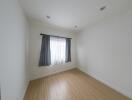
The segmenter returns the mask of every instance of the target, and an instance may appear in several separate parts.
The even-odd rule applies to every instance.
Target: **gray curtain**
[[[42,38],[41,51],[40,53],[39,66],[47,66],[51,64],[51,56],[50,53],[51,55],[50,50],[50,37],[51,36],[47,35],[44,34]]]
[[[66,38],[66,62],[71,62],[71,39],[70,38]]]

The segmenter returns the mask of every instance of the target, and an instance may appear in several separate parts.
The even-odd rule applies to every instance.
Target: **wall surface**
[[[1,100],[22,100],[24,94],[28,83],[28,69],[26,65],[27,65],[28,55],[28,50],[27,45],[28,39],[28,25],[26,21],[25,15],[23,14],[22,10],[19,5],[17,1],[18,0],[0,0],[0,79],[1,97],[2,97]]]
[[[132,74],[132,10],[131,12],[129,11],[130,12],[106,19],[105,19],[97,23],[92,27],[86,29],[77,36],[77,46],[78,62],[79,68],[90,75],[106,84],[111,87],[127,96],[131,97],[132,99],[132,82],[131,78]]]
[[[32,20],[30,20],[30,30],[29,47],[29,61],[30,69],[32,73],[31,75],[31,77],[32,75],[31,80],[43,77],[49,75],[59,72],[74,68],[75,66],[76,68],[76,54],[75,49],[76,51],[75,46],[75,34],[73,34],[63,30],[54,28],[50,26],[49,28],[49,26],[38,21]],[[71,43],[72,41],[71,54],[72,60],[71,62],[59,65],[49,66],[39,67],[38,65],[40,54],[41,46],[42,36],[40,36],[41,31],[42,32],[45,34],[56,35],[58,36],[69,37],[73,38],[72,39]]]

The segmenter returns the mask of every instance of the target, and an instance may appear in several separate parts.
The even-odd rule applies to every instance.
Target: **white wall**
[[[61,29],[57,29],[53,27],[49,26],[45,24],[42,24],[41,22],[33,20],[30,20],[30,30],[29,47],[29,56],[30,70],[32,71],[31,80],[35,79],[49,75],[59,72],[74,68],[75,66],[76,68],[76,62],[75,58],[76,60],[75,44],[75,34],[70,33]],[[72,62],[60,65],[50,66],[43,67],[39,67],[38,65],[40,54],[41,46],[42,36],[40,36],[41,31],[42,32],[45,34],[55,35],[59,36],[70,37],[72,38],[72,43],[71,52]]]
[[[84,31],[79,34],[78,33],[77,46],[78,59],[79,65],[81,70],[85,72],[99,80],[118,91],[132,98],[132,78],[131,80],[132,72],[132,11],[124,14],[109,18],[110,19],[105,19],[99,22],[94,26],[90,28],[85,29],[85,31]]]
[[[26,21],[25,15],[23,14],[22,10],[19,5],[17,1],[18,0],[0,0],[0,77],[0,84],[2,96],[2,100],[22,100],[24,93],[28,83],[28,69],[26,65],[27,65],[28,54],[27,41],[28,43],[27,37],[28,39],[28,25]]]

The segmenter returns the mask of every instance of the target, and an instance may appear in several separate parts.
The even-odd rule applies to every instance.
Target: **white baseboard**
[[[114,87],[113,87],[109,84],[103,80],[99,78],[97,78],[97,77],[92,75],[88,73],[84,70],[78,67],[79,70],[83,72],[87,75],[93,78],[103,84],[107,86],[117,92],[130,99],[131,100],[132,99],[130,95],[129,97],[128,95],[123,93]]]
[[[22,93],[22,94],[18,100],[24,100],[24,97],[29,84],[30,80],[28,80],[28,81]]]
[[[36,77],[31,79],[31,81],[34,80],[38,79],[52,75],[62,72],[76,68],[77,67],[68,67],[70,68],[65,68],[60,70],[54,71],[53,71],[50,73]]]

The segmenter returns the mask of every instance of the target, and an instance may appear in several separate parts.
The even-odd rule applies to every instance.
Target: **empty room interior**
[[[0,100],[132,100],[132,0],[0,0]]]

